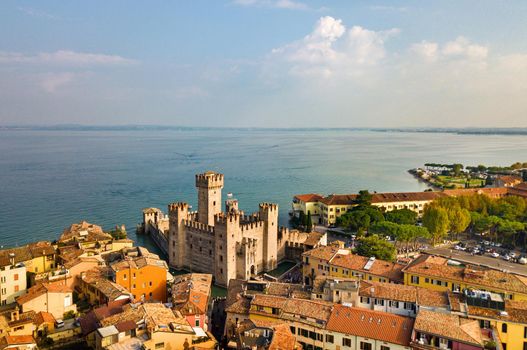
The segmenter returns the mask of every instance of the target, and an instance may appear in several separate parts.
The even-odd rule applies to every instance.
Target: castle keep
[[[221,194],[224,184],[224,178],[223,174],[211,172],[196,175],[195,181],[198,192],[198,212],[191,212],[187,203],[178,202],[168,205],[168,217],[169,221],[167,238],[169,261],[170,267],[198,272],[207,272],[213,274],[216,284],[226,286],[229,280],[237,278],[248,279],[253,275],[276,268],[278,261],[284,258],[285,253],[286,237],[292,236],[288,230],[278,228],[278,205],[269,203],[260,203],[258,212],[248,215],[238,209],[238,201],[229,197],[222,212]]]

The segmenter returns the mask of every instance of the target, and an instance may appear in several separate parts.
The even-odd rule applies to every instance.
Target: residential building
[[[463,291],[465,289],[476,289],[489,291],[503,295],[505,299],[518,300],[527,300],[527,278],[511,273],[470,265],[466,265],[452,264],[448,259],[438,256],[423,254],[408,265],[402,270],[404,274],[404,281],[406,285],[418,286],[435,290],[444,291],[449,290],[455,292]]]
[[[351,307],[343,305],[334,305],[326,327],[325,340],[323,349],[331,350],[335,349],[378,350],[394,350],[411,349],[410,343],[414,320],[410,318],[383,312],[374,311]]]
[[[26,292],[27,286],[26,267],[23,262],[16,262],[15,257],[13,254],[7,261],[4,259],[0,259],[0,303],[2,306],[14,303],[17,297],[21,296]]]
[[[104,266],[100,266],[81,273],[78,290],[81,297],[85,299],[92,305],[102,305],[113,301],[133,299],[132,293],[122,286],[111,280],[112,279],[113,271],[108,267]]]
[[[0,250],[0,267],[8,266],[12,266],[22,263],[25,267],[24,279],[26,279],[26,272],[28,275],[27,281],[29,286],[35,284],[37,280],[41,279],[47,276],[47,273],[55,269],[56,265],[55,259],[56,255],[55,247],[49,241],[39,241],[24,246]]]
[[[379,259],[363,257],[352,253],[350,249],[339,248],[337,245],[322,246],[303,253],[303,269],[304,283],[311,286],[316,276],[328,276],[340,278],[354,278],[362,280],[399,283],[403,283],[403,275],[402,270],[404,265],[397,263],[385,261]]]
[[[520,301],[506,300],[499,294],[478,290],[465,290],[464,293],[450,293],[449,296],[452,313],[474,320],[479,321],[479,327],[490,336],[492,335],[494,342],[500,344],[502,349],[527,349],[527,301]]]
[[[171,288],[171,298],[173,309],[181,313],[187,320],[192,327],[197,327],[201,328],[206,332],[208,328],[209,321],[208,316],[211,296],[212,274],[201,274],[194,273],[176,276]]]
[[[415,317],[420,309],[442,310],[449,311],[449,301],[447,292],[443,291],[437,291],[424,288],[399,284],[365,281],[361,281],[359,290],[357,303],[352,305],[363,308],[406,316]]]
[[[18,336],[12,335],[8,335],[0,338],[0,350],[7,350],[11,349],[16,350],[32,350],[37,349],[37,345],[34,338],[30,335],[22,335]]]
[[[438,312],[427,310],[420,310],[416,318],[412,335],[412,348],[419,349],[470,350],[484,349],[485,343],[490,343],[493,339],[490,335],[479,327],[478,321],[466,319],[453,314]]]
[[[228,348],[232,348],[246,350],[258,349],[265,350],[302,350],[302,345],[296,341],[296,337],[292,334],[289,325],[284,323],[279,324],[263,322],[252,320],[246,320],[237,327],[236,332],[235,341],[228,344]]]
[[[358,295],[359,285],[362,283],[358,280],[353,278],[339,278],[327,276],[318,276],[314,279],[311,291],[311,300],[322,300],[337,303],[357,305],[358,301]]]
[[[132,295],[134,301],[156,301],[167,302],[167,279],[168,267],[165,261],[161,259],[155,254],[150,253],[146,248],[130,248],[123,250],[123,256],[120,260],[112,262],[110,265],[113,282],[127,289]]]
[[[319,223],[320,221],[321,215],[319,203],[324,197],[318,194],[303,194],[294,196],[292,205],[293,215],[298,216],[301,211],[306,215],[309,213],[311,215],[313,223]]]
[[[76,306],[73,302],[72,289],[63,283],[58,282],[56,283],[41,283],[30,288],[25,295],[21,296],[17,299],[17,303],[20,307],[22,312],[34,311],[35,312],[47,312],[52,314],[57,319],[62,319],[66,313],[72,312],[75,314],[77,310]]]

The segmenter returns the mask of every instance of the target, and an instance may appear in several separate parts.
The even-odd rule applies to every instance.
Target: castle
[[[294,254],[295,250],[302,249],[310,234],[278,227],[278,204],[260,203],[258,212],[248,215],[239,209],[237,200],[230,198],[225,201],[225,210],[222,212],[222,190],[224,186],[224,175],[214,172],[207,172],[195,176],[195,182],[198,192],[198,211],[191,212],[188,204],[180,202],[173,203],[168,206],[168,226],[159,209],[151,208],[143,210],[145,231],[155,231],[148,228],[153,225],[157,228],[156,232],[164,232],[170,266],[179,270],[212,273],[214,277],[214,283],[226,287],[230,279],[247,279],[260,273],[275,269],[280,261]],[[168,230],[162,229],[167,226]]]

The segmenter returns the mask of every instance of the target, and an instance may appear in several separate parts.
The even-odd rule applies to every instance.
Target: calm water
[[[244,210],[253,212],[261,200],[279,203],[281,224],[286,224],[292,196],[297,193],[316,192],[325,194],[355,192],[361,189],[380,191],[421,191],[426,188],[405,171],[428,162],[460,162],[464,164],[508,165],[516,161],[527,161],[527,136],[502,136],[360,131],[261,131],[206,130],[180,131],[25,131],[0,130],[0,245],[13,246],[40,239],[55,240],[66,226],[84,219],[109,229],[118,224],[125,224],[131,236],[135,240],[135,225],[141,221],[141,209],[150,205],[166,210],[168,202],[187,201],[197,209],[193,174],[211,169],[222,172],[226,175],[224,194],[233,192]],[[151,246],[143,237],[137,237],[138,243]]]

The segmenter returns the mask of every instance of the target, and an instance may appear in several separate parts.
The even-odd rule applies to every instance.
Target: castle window
[[[215,206],[216,205],[216,201],[213,201],[213,205]]]
[[[212,250],[209,250],[209,255],[212,256]]]
[[[502,327],[502,333],[507,333],[507,324],[505,323],[503,323],[501,329]]]
[[[223,274],[223,269],[221,267],[220,272],[220,274]]]
[[[223,256],[221,255],[218,257],[220,258],[220,262],[223,262]]]

